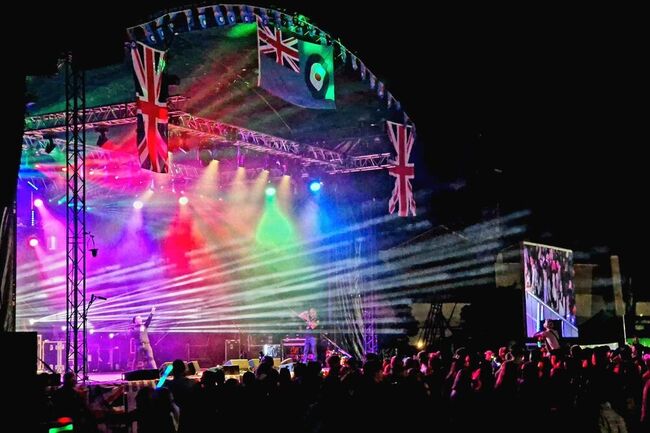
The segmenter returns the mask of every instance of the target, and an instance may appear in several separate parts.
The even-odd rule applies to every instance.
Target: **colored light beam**
[[[219,187],[219,179],[218,175],[219,171],[219,161],[215,160],[211,160],[208,165],[203,171],[196,184],[193,192],[204,195],[208,197],[216,197]]]
[[[282,211],[287,215],[291,215],[293,207],[292,199],[293,195],[291,189],[292,189],[291,178],[290,176],[285,175],[280,178],[277,187],[277,200]]]
[[[256,233],[256,240],[261,246],[279,247],[284,245],[291,244],[295,242],[294,230],[292,224],[279,208],[276,201],[269,197],[265,210],[258,225]]]
[[[34,203],[39,214],[43,233],[45,239],[52,237],[59,239],[63,239],[65,236],[65,227],[60,219],[64,219],[66,217],[58,214],[56,208],[49,209],[41,202],[40,207],[37,202],[41,199],[35,199]]]
[[[248,193],[245,183],[246,177],[246,169],[243,167],[238,167],[235,173],[235,176],[229,190],[228,195],[228,202],[233,203],[240,203],[245,201],[247,197]]]
[[[228,37],[235,38],[242,38],[250,35],[256,32],[257,27],[257,23],[251,23],[247,24],[243,22],[232,27],[228,32]]]

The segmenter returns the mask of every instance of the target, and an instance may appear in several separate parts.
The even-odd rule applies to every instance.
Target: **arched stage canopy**
[[[372,231],[385,222],[403,222],[403,237],[429,223],[384,215],[396,178],[414,175],[407,156],[399,159],[395,141],[411,147],[416,129],[398,100],[357,56],[304,18],[247,6],[216,5],[165,13],[127,31],[124,62],[86,71],[86,186],[88,223],[100,250],[97,259],[88,259],[88,289],[110,301],[94,305],[89,315],[90,329],[105,333],[122,331],[132,316],[156,300],[161,316],[153,326],[176,332],[233,332],[238,328],[253,332],[284,332],[295,329],[287,307],[298,309],[310,302],[327,307],[329,324],[352,338],[364,338],[363,323],[374,326],[374,313],[384,318],[384,332],[401,333],[399,320],[394,318],[393,306],[405,302],[395,294],[361,301],[379,260]],[[59,308],[66,281],[60,277],[64,265],[62,205],[65,201],[65,109],[63,68],[57,76],[28,78],[28,92],[35,97],[26,120],[18,195],[19,238],[18,311],[20,329],[59,326],[65,315]],[[144,105],[134,100],[143,87],[137,67],[139,53],[151,53],[154,59],[153,75],[160,73],[161,102],[166,101],[168,121],[169,173],[158,173],[140,168],[136,127]],[[380,289],[387,292],[401,276],[392,274]],[[323,182],[323,193],[305,188],[307,182]],[[278,191],[271,193],[263,194],[270,182]],[[388,176],[401,163],[404,171]],[[35,199],[40,197],[45,206],[34,207]],[[406,213],[416,213],[413,199]],[[348,346],[363,347],[358,340]]]
[[[203,148],[220,151],[235,161],[233,143],[250,150],[258,165],[264,164],[255,154],[271,154],[331,173],[390,168],[395,153],[386,130],[386,120],[413,126],[398,100],[361,60],[340,43],[299,16],[294,17],[272,10],[246,6],[215,5],[162,14],[149,22],[126,30],[130,38],[167,52],[166,64],[167,84],[180,80],[178,85],[171,84],[169,150],[175,155],[174,162],[181,164],[188,159],[178,155],[180,150]],[[260,57],[258,53],[258,24],[263,27],[283,32],[285,40],[291,37],[328,49],[331,55],[333,78],[328,84],[333,87],[331,109],[302,108],[265,89],[260,74]],[[97,127],[110,127],[108,137],[113,145],[123,150],[134,149],[135,136],[131,122],[135,122],[134,89],[131,59],[127,52],[124,63],[88,71],[86,76],[87,120],[87,143],[94,144],[99,137]],[[48,143],[42,138],[54,133],[59,140],[64,129],[63,73],[51,79],[33,78],[28,83],[29,90],[38,100],[26,121],[26,142],[44,147]]]

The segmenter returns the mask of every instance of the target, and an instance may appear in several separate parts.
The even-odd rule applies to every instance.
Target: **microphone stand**
[[[91,306],[97,298],[93,293],[88,304],[87,304],[82,317],[83,321],[83,329],[86,330],[87,320],[87,315]],[[88,372],[88,357],[84,358],[85,368],[85,376],[83,379],[84,382],[89,381]],[[84,337],[84,346],[87,351],[87,337],[85,331],[83,335]],[[104,299],[106,298],[101,298]]]

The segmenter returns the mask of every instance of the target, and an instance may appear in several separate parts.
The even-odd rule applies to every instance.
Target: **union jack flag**
[[[300,72],[299,61],[299,52],[297,48],[298,40],[296,37],[283,37],[281,30],[276,26],[274,31],[269,27],[264,25],[259,17],[257,17],[258,29],[258,48],[260,54],[270,54],[275,55],[275,62],[281,65],[287,66],[298,73]]]
[[[137,126],[137,144],[140,163],[142,168],[161,173],[168,173],[168,111],[166,101],[161,101],[162,74],[165,66],[165,52],[154,49],[140,42],[132,43],[131,51],[134,70],[136,90]]]
[[[416,206],[412,186],[410,180],[414,178],[414,163],[408,163],[414,142],[415,135],[413,127],[388,121],[387,122],[389,137],[397,153],[397,158],[395,166],[388,169],[390,175],[396,178],[394,188],[389,203],[389,213],[394,213],[396,206],[399,205],[398,215],[401,217],[406,217],[410,211],[414,217],[416,214]]]

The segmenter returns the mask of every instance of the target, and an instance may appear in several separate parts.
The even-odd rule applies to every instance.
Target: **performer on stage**
[[[142,317],[138,315],[134,317],[132,327],[130,331],[136,345],[135,356],[133,363],[133,370],[144,369],[155,369],[157,368],[152,349],[149,339],[147,330],[151,323],[155,310],[155,306],[154,306],[145,322],[142,321]]]
[[[305,336],[305,341],[303,353],[303,362],[312,361],[317,361],[317,330],[319,323],[317,316],[317,312],[315,308],[311,308],[307,311],[304,311],[297,316],[306,321]]]

